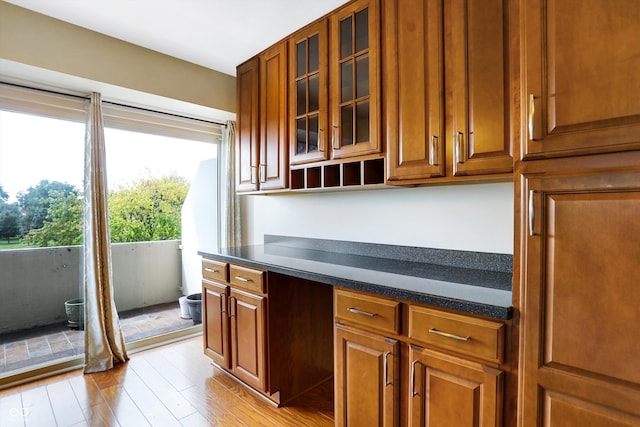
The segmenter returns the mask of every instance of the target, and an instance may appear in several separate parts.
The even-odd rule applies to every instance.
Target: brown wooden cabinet
[[[411,345],[409,352],[409,360],[411,368],[411,379],[409,403],[408,426],[461,426],[496,427],[502,425],[502,395],[503,373],[499,370],[488,367],[480,363],[467,360],[436,351]]]
[[[267,272],[251,267],[205,257],[202,264],[203,288],[203,329],[204,351],[217,365],[260,392],[277,404],[282,404],[332,378],[333,374],[332,290],[330,286]]]
[[[330,134],[328,123],[328,22],[325,18],[315,23],[294,34],[289,40],[290,63],[289,68],[289,80],[290,84],[289,95],[290,100],[289,109],[290,136],[289,140],[290,152],[290,164],[299,164],[328,159],[327,141]]]
[[[265,272],[240,266],[220,262],[203,258],[203,330],[205,353],[220,366],[228,370],[248,384],[262,391],[267,391],[266,299]],[[229,274],[228,280],[226,274],[228,268]]]
[[[287,87],[287,43],[281,42],[237,67],[237,116],[238,120],[236,153],[237,171],[237,192],[283,189],[288,187],[288,164]]]
[[[380,123],[380,0],[356,0],[329,15],[331,42],[329,51],[331,136],[332,158],[342,158],[382,152],[382,145]]]
[[[231,288],[229,296],[230,304],[230,310],[229,314],[232,355],[232,362],[231,371],[246,383],[260,390],[267,391],[267,386],[266,315],[266,297],[248,292],[239,289]]]
[[[335,402],[336,426],[394,426],[398,425],[399,401],[398,369],[399,365],[399,343],[395,340],[376,334],[336,324],[335,335]]]
[[[522,158],[532,159],[640,149],[640,44],[636,42],[640,37],[640,3],[635,0],[595,0],[587,2],[580,0],[529,0],[522,2],[525,66],[523,70],[525,87],[522,94],[526,119],[526,136],[523,140]]]
[[[386,134],[389,142],[387,150],[388,165],[387,180],[394,184],[416,184],[428,182],[434,178],[455,176],[490,177],[498,174],[508,178],[513,170],[513,161],[509,123],[508,2],[504,0],[443,1],[439,0],[385,0],[383,4],[385,20],[383,35],[385,49],[383,53]]]
[[[259,99],[259,62],[257,56],[238,66],[236,79],[237,99],[236,111],[237,118],[236,141],[236,175],[238,192],[258,191],[259,138],[260,132]]]
[[[259,55],[260,71],[260,143],[259,156],[260,160],[258,173],[259,181],[259,188],[263,190],[282,189],[288,187],[288,172],[289,160],[288,143],[287,72],[288,68],[287,53],[287,42],[280,42]]]
[[[206,354],[217,364],[227,369],[231,369],[231,350],[230,346],[228,305],[229,287],[225,284],[212,282],[203,278],[203,299],[202,303],[203,325],[204,349]]]
[[[633,426],[640,426],[640,344],[634,327],[640,322],[640,312],[637,307],[640,295],[637,279],[640,275],[640,167],[640,152],[557,161],[528,162],[524,171],[521,203],[526,213],[522,222],[523,304],[521,335],[519,422],[520,426]]]
[[[506,325],[501,322],[448,312],[437,309],[337,288],[334,293],[335,323],[335,416],[337,425],[356,425],[469,426],[494,427],[503,425],[503,411],[505,372],[501,369],[505,360],[505,343]]]

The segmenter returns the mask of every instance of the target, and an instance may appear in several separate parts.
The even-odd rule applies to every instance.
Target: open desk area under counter
[[[220,366],[280,406],[326,381],[334,381],[336,425],[406,425],[419,423],[428,415],[431,420],[456,418],[464,425],[468,419],[479,419],[482,425],[501,425],[505,417],[510,418],[511,402],[505,402],[505,388],[515,387],[514,368],[511,346],[512,324],[512,256],[508,255],[267,235],[264,244],[199,252],[203,257],[203,315],[205,352]]]

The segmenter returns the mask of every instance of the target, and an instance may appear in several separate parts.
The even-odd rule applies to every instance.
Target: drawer
[[[383,298],[372,296],[336,289],[334,292],[334,310],[336,321],[342,320],[354,324],[360,325],[369,329],[373,329],[394,334],[400,334],[400,303]]]
[[[255,292],[261,293],[265,293],[265,271],[254,269],[242,266],[230,264],[229,281],[233,286]]]
[[[211,280],[219,282],[227,282],[227,263],[213,260],[206,258],[202,258],[202,277],[205,279]]]
[[[493,362],[501,363],[504,359],[505,325],[501,323],[417,306],[409,305],[409,322],[408,333],[411,340],[431,345]]]

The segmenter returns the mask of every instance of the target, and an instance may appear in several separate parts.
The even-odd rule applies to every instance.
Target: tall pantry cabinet
[[[640,131],[640,5],[636,0],[520,0],[522,66],[522,87],[520,103],[522,112],[521,159],[516,166],[516,212],[520,213],[517,255],[520,260],[520,348],[518,425],[523,426],[640,426],[640,341],[634,326],[640,324],[640,287],[637,282],[640,272]]]

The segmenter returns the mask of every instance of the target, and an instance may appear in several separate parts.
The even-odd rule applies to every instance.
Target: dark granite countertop
[[[510,255],[362,243],[278,236],[265,236],[265,244],[212,250],[203,249],[199,251],[201,255],[263,269],[272,272],[381,295],[500,319],[510,319],[512,315],[512,256]]]

